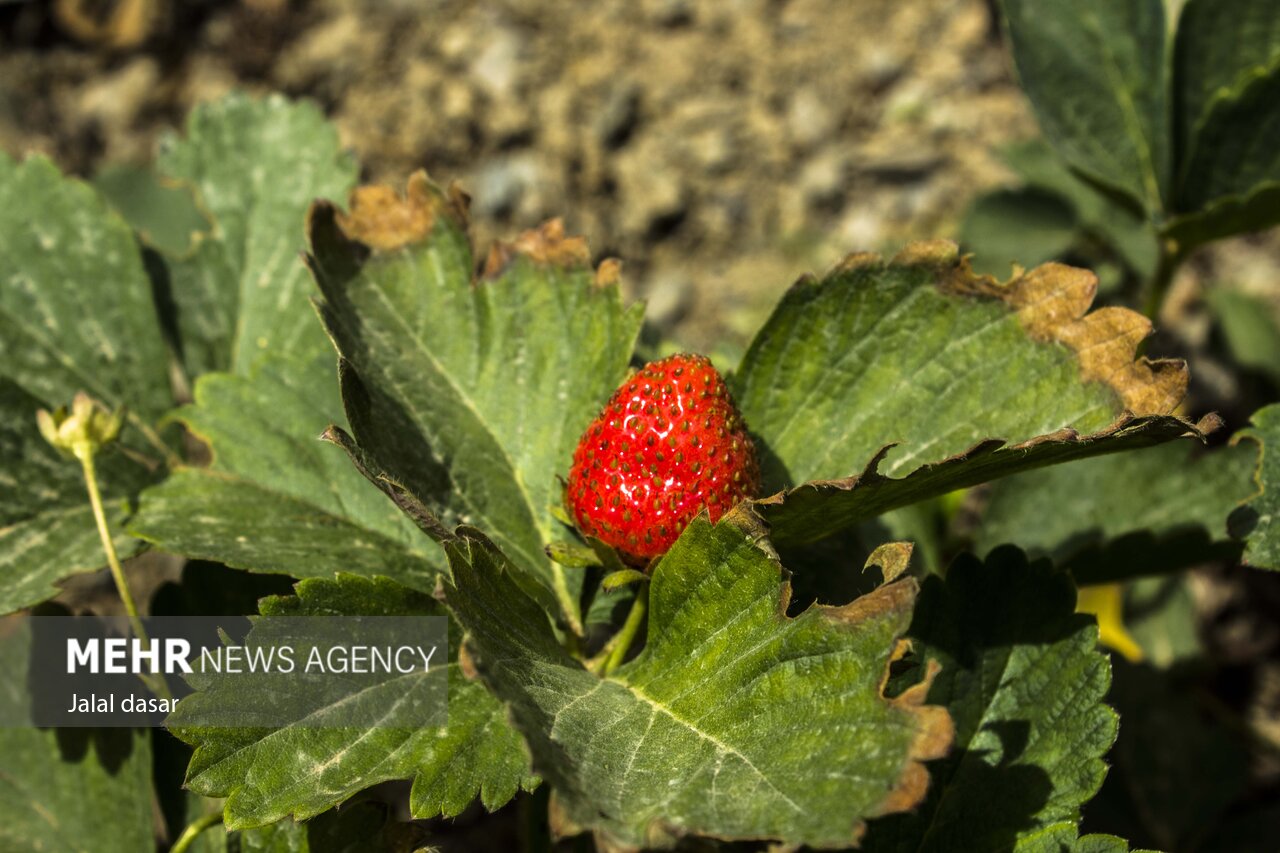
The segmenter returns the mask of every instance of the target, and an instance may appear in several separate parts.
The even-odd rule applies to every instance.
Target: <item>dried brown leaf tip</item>
[[[451,187],[450,196],[445,196],[429,179],[425,172],[419,171],[410,176],[404,195],[388,185],[370,185],[357,188],[350,196],[349,212],[337,214],[337,223],[346,237],[378,251],[392,251],[425,240],[433,229],[438,215],[443,212],[465,229],[465,194]]]
[[[1187,392],[1188,374],[1185,362],[1177,360],[1151,360],[1136,357],[1137,346],[1152,332],[1152,324],[1145,316],[1126,308],[1107,307],[1088,312],[1097,290],[1097,277],[1091,272],[1050,262],[1022,275],[1008,284],[1006,300],[1016,310],[1021,321],[1034,338],[1063,343],[1076,353],[1085,379],[1104,382],[1113,388],[1127,409],[1137,415],[1170,414],[1179,406]]]
[[[598,287],[611,287],[620,283],[622,267],[622,262],[616,258],[605,258],[597,267],[593,283]]]
[[[890,702],[896,707],[914,717],[916,722],[916,732],[908,751],[908,763],[899,781],[877,808],[876,816],[911,810],[924,800],[930,780],[929,773],[923,762],[940,759],[947,755],[954,740],[954,722],[945,707],[925,704],[930,688],[941,667],[934,661],[929,660],[923,681],[906,690]]]
[[[1097,279],[1093,272],[1050,262],[1027,272],[1020,272],[1003,286],[991,277],[974,274],[954,243],[945,240],[910,244],[893,259],[897,265],[934,267],[939,273],[938,288],[951,294],[999,298],[1014,310],[1023,326],[1034,340],[1058,343],[1070,348],[1078,358],[1083,380],[1103,382],[1112,388],[1127,410],[1138,416],[1174,413],[1187,392],[1188,375],[1185,363],[1178,360],[1151,360],[1137,357],[1137,347],[1152,331],[1150,320],[1127,308],[1107,307],[1089,312],[1097,291]]]
[[[483,274],[486,278],[496,278],[519,256],[525,257],[539,265],[566,267],[584,267],[589,265],[590,253],[587,241],[582,236],[566,236],[563,221],[557,218],[546,222],[537,228],[523,232],[510,242],[496,241],[491,248],[485,263]]]
[[[914,733],[909,745],[904,769],[898,781],[871,816],[877,816],[910,810],[923,802],[931,778],[923,762],[946,757],[954,740],[954,724],[946,707],[925,704],[929,690],[940,668],[936,662],[929,661],[923,680],[887,702],[912,720]],[[834,621],[855,625],[886,613],[909,613],[913,611],[919,588],[917,581],[909,577],[884,584],[843,606],[822,609]],[[894,543],[888,551],[876,551],[886,562],[904,568],[911,552],[898,547],[906,543]],[[880,683],[881,696],[888,683],[891,663],[901,659],[910,648],[909,641],[899,640],[886,664]]]
[[[877,567],[881,570],[883,583],[890,583],[903,575],[909,566],[914,547],[912,542],[889,542],[878,546],[865,561],[864,569]]]

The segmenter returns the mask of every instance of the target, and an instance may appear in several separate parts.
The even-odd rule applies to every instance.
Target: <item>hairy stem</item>
[[[649,592],[648,584],[644,584],[638,590],[627,619],[612,644],[612,648],[605,659],[600,674],[606,677],[624,661],[646,616]]]
[[[170,853],[185,853],[200,833],[211,827],[221,823],[223,819],[223,814],[221,810],[201,816],[186,827],[170,849]]]
[[[86,450],[75,453],[81,462],[92,511],[105,555],[119,595],[123,603],[132,628],[136,637],[145,644],[149,645],[150,641],[141,620],[132,594],[123,571],[105,514],[97,477],[93,450]],[[150,678],[142,675],[143,682],[157,695],[165,699],[171,699],[172,695],[162,677]]]

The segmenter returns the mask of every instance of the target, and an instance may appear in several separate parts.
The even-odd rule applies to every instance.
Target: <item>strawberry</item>
[[[753,497],[759,489],[759,469],[753,444],[721,376],[705,356],[679,354],[651,363],[625,380],[578,442],[564,498],[581,531],[608,544],[635,563],[665,553],[693,517],[705,509],[713,522],[741,499]]]

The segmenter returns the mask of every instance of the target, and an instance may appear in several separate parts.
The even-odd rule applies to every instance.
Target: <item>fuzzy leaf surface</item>
[[[43,853],[47,851],[74,853],[133,853],[154,848],[151,807],[152,759],[150,732],[121,729],[72,729],[0,728],[0,848],[13,853]],[[23,619],[0,644],[0,663],[6,675],[6,686],[0,700],[6,707],[5,717],[29,708],[30,696],[26,689],[33,636],[30,620]]]
[[[1232,535],[1245,541],[1244,562],[1255,567],[1280,570],[1280,404],[1273,404],[1256,411],[1251,420],[1251,427],[1237,433],[1233,441],[1250,440],[1260,446],[1257,468],[1254,475],[1255,493],[1247,503],[1233,513],[1229,520]]]
[[[1192,146],[1194,136],[1208,118],[1215,100],[1236,93],[1246,84],[1251,72],[1270,66],[1280,58],[1280,18],[1275,13],[1274,5],[1266,0],[1188,0],[1179,17],[1174,56],[1176,81],[1175,97],[1179,136],[1185,149]]]
[[[1176,444],[1081,461],[1018,475],[995,484],[975,538],[975,549],[982,554],[1003,543],[1016,543],[1034,556],[1049,556],[1057,566],[1071,570],[1079,583],[1099,583],[1147,574],[1167,573],[1217,559],[1235,560],[1241,547],[1227,536],[1227,517],[1256,490],[1251,479],[1257,460],[1256,446],[1249,444],[1193,454],[1193,448]]]
[[[1280,123],[1280,18],[1269,0],[1191,0],[1182,8],[1174,51],[1176,129],[1180,151],[1179,210],[1193,214],[1205,208],[1203,215],[1182,226],[1183,233],[1204,229],[1197,240],[1266,227],[1280,218],[1276,210],[1280,197],[1280,161],[1274,142]]]
[[[1064,822],[1049,827],[1021,838],[1012,849],[1015,853],[1131,853],[1130,844],[1118,836],[1097,833],[1080,836],[1076,822]],[[1157,853],[1157,851],[1142,849],[1132,849],[1132,853]]]
[[[638,656],[602,680],[561,649],[544,612],[511,581],[509,560],[478,532],[462,529],[447,545],[453,570],[445,601],[465,628],[467,648],[487,685],[505,702],[534,755],[534,766],[552,786],[566,823],[595,831],[625,847],[668,846],[685,834],[735,838],[775,838],[823,846],[844,846],[859,837],[865,818],[912,807],[923,794],[928,775],[919,761],[943,754],[951,738],[950,722],[942,710],[921,705],[923,687],[890,702],[881,694],[887,666],[909,619],[917,585],[910,579],[888,584],[842,608],[811,608],[796,618],[784,616],[789,592],[779,564],[758,547],[753,520],[738,512],[715,527],[696,519],[653,571],[646,647]]]
[[[354,184],[358,172],[354,160],[341,150],[336,131],[312,103],[292,103],[277,95],[259,100],[237,93],[219,101],[199,106],[188,116],[185,137],[165,140],[156,163],[161,176],[190,185],[213,225],[191,252],[170,260],[171,290],[177,310],[184,362],[192,376],[214,369],[248,373],[266,350],[309,355],[328,348],[308,302],[313,290],[300,255],[305,248],[304,215],[313,198],[342,198]]]
[[[360,475],[339,450],[318,439],[325,426],[342,417],[332,354],[314,356],[303,362],[273,354],[246,376],[222,373],[207,374],[197,381],[194,403],[179,410],[175,417],[210,446],[214,460],[209,468],[184,468],[144,494],[138,514],[129,526],[132,533],[166,550],[189,557],[216,560],[241,569],[319,578],[343,571],[364,576],[382,575],[429,592],[444,561],[437,547]]]
[[[502,706],[479,684],[466,680],[457,663],[458,635],[451,626],[449,680],[449,725],[443,729],[315,727],[322,718],[314,716],[309,726],[292,725],[276,728],[183,727],[181,704],[169,721],[174,733],[197,748],[188,769],[187,786],[206,796],[225,797],[228,829],[262,826],[289,816],[304,820],[343,802],[360,791],[385,780],[414,779],[409,804],[414,817],[457,816],[478,796],[490,811],[507,803],[520,788],[531,789],[538,783],[528,770],[528,757],[519,737],[505,720]],[[372,580],[342,574],[331,580],[309,579],[298,584],[296,597],[264,598],[260,611],[265,615],[445,615],[443,608],[431,597],[382,578]],[[214,674],[200,689],[219,695],[218,677]]]
[[[913,244],[890,263],[871,255],[852,255],[821,279],[802,279],[786,294],[750,347],[733,381],[735,397],[761,452],[764,493],[779,492],[759,505],[777,540],[810,541],[900,506],[1026,469],[1200,434],[1195,426],[1170,415],[1185,393],[1186,371],[1183,363],[1135,359],[1136,345],[1150,332],[1150,322],[1126,308],[1089,310],[1098,282],[1090,272],[1046,263],[1004,285],[972,273],[950,243]]]
[[[1238,233],[1257,231],[1280,222],[1280,147],[1274,144],[1280,132],[1280,59],[1275,60],[1269,68],[1255,70],[1238,91],[1213,98],[1207,115],[1183,166],[1179,190],[1179,208],[1187,214],[1169,224],[1169,233],[1190,246]]]
[[[1108,657],[1097,649],[1097,629],[1092,617],[1074,613],[1075,593],[1069,579],[1042,560],[1029,563],[1017,548],[995,550],[984,562],[965,554],[951,565],[945,581],[936,575],[925,579],[910,631],[919,660],[933,659],[943,665],[929,692],[927,701],[947,706],[957,729],[952,755],[932,767],[933,781],[926,801],[916,813],[889,817],[872,824],[864,849],[879,851],[1004,851],[1028,836],[1063,821],[1077,822],[1081,806],[1099,789],[1107,769],[1102,759],[1116,738],[1117,716],[1102,702],[1112,678]]]
[[[564,537],[552,510],[562,502],[558,477],[567,474],[578,438],[625,374],[641,319],[640,307],[624,308],[616,283],[592,274],[585,240],[566,236],[555,221],[493,250],[482,277],[475,280],[462,200],[439,191],[419,172],[402,197],[387,187],[366,187],[354,193],[349,215],[321,203],[310,217],[311,265],[323,295],[320,312],[345,362],[342,377],[345,410],[359,447],[384,471],[418,497],[448,526],[465,522],[486,529],[521,568],[526,584],[550,609],[561,610],[571,625],[577,621],[566,571],[547,557],[543,546]]]
[[[131,414],[120,441],[154,457],[157,453],[138,432],[173,404],[167,374],[167,355],[139,251],[129,227],[86,184],[63,177],[49,161],[34,155],[19,164],[0,153],[0,253],[7,267],[0,279],[0,499],[0,613],[42,601],[58,592],[51,584],[67,575],[96,569],[105,563],[90,512],[79,463],[58,455],[41,437],[35,425],[36,410],[67,404],[82,389],[112,408],[127,405]],[[146,469],[113,452],[102,457],[104,496],[114,523],[127,516],[128,500],[147,479]],[[137,548],[123,536],[119,543],[127,555]]]
[[[1018,78],[1032,105],[1044,135],[1068,163],[1096,181],[1129,195],[1149,212],[1161,211],[1171,169],[1168,121],[1166,26],[1163,0],[1082,0],[1069,4],[1042,3],[1035,0],[1001,0]]]

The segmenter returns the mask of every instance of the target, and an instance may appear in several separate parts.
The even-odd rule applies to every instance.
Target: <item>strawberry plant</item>
[[[1022,176],[1038,188],[979,203],[988,230],[1009,213],[1068,232],[1041,244],[1002,234],[1013,257],[967,256],[949,240],[916,241],[887,256],[859,251],[785,289],[737,362],[682,352],[637,353],[645,309],[624,299],[619,267],[554,220],[481,250],[471,240],[467,193],[416,172],[400,187],[357,183],[357,167],[313,105],[235,95],[197,108],[148,170],[120,170],[84,184],[41,157],[0,158],[0,483],[0,604],[5,612],[62,613],[61,584],[105,565],[138,635],[141,615],[436,616],[449,624],[447,726],[347,725],[353,705],[376,716],[386,695],[358,692],[277,725],[211,725],[196,713],[214,703],[254,714],[279,704],[269,685],[202,675],[159,730],[0,728],[0,836],[6,849],[176,850],[410,850],[436,842],[489,850],[517,831],[528,849],[632,849],[1129,850],[1129,841],[1172,849],[1259,849],[1271,812],[1243,795],[1249,770],[1228,708],[1208,725],[1186,689],[1200,650],[1186,570],[1211,563],[1232,578],[1280,567],[1276,393],[1259,393],[1251,425],[1227,424],[1196,397],[1185,361],[1142,355],[1153,321],[1124,302],[1158,308],[1179,265],[1197,244],[1277,223],[1280,48],[1275,14],[1261,0],[1188,1],[1169,51],[1160,0],[1056,6],[1005,0],[1014,63],[1045,131]],[[38,622],[11,618],[0,639],[11,686],[37,682]],[[144,599],[133,590],[148,551],[185,559],[180,576]],[[1096,273],[1051,259],[1067,253],[1121,265],[1128,280],[1099,305]],[[4,712],[28,714],[30,691],[12,689]],[[1026,261],[998,277],[974,271]]]

